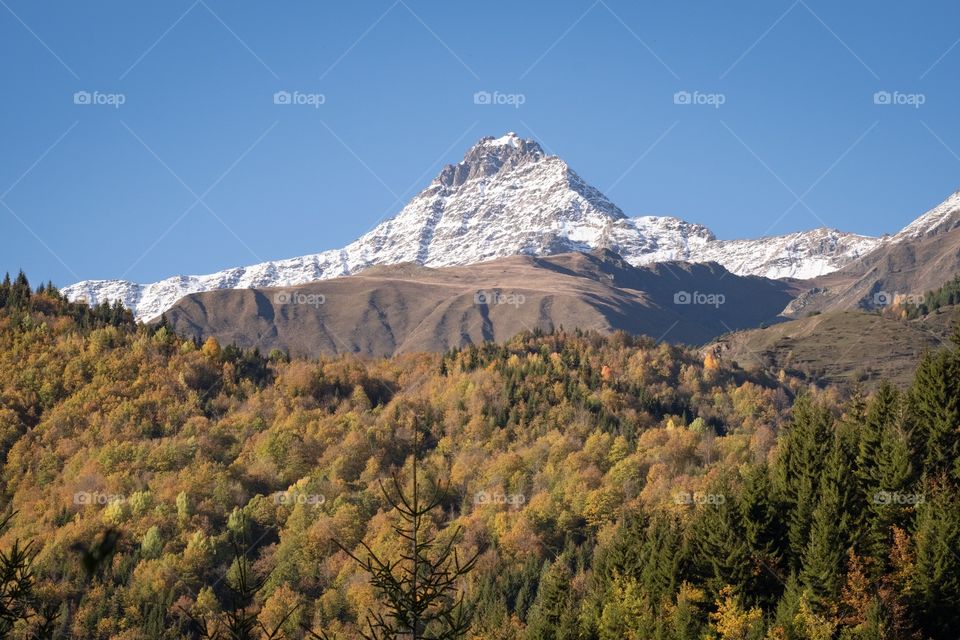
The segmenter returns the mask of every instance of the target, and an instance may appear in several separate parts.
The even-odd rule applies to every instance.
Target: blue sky
[[[758,236],[826,225],[867,234],[892,233],[960,187],[960,83],[960,5],[945,0],[922,2],[775,0],[755,2],[581,0],[456,2],[374,0],[352,3],[306,0],[277,3],[217,0],[170,0],[160,3],[0,0],[0,140],[0,237],[4,238],[0,268],[65,285],[80,279],[123,277],[141,282],[310,253],[345,245],[392,213],[479,138],[512,130],[539,140],[631,215],[674,215],[707,225],[721,238]],[[473,103],[478,90],[521,96],[522,105]],[[277,105],[272,98],[277,91],[296,92],[322,105]],[[898,104],[875,104],[874,93],[887,91]],[[102,104],[74,104],[77,91]],[[702,104],[675,104],[677,91]]]

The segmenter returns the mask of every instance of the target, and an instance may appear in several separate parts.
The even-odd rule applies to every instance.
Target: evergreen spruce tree
[[[817,501],[812,516],[809,541],[804,550],[801,582],[811,595],[812,604],[819,606],[821,611],[827,609],[840,593],[848,551],[852,543],[855,515],[861,499],[856,486],[849,452],[837,438],[826,460]]]
[[[638,576],[642,567],[641,556],[650,520],[649,515],[644,511],[631,511],[626,513],[607,544],[597,547],[593,559],[593,568],[588,597],[583,606],[584,614],[583,626],[587,629],[588,637],[597,637],[604,609],[609,602],[615,581],[624,576]]]
[[[0,308],[5,308],[7,305],[11,291],[11,280],[8,272],[6,272],[3,280],[0,284]]]
[[[628,513],[608,543],[598,548],[594,558],[588,599],[583,604],[582,626],[585,637],[594,637],[603,624],[610,632],[612,621],[625,614],[622,608],[608,608],[618,592],[630,593],[636,609],[645,611],[644,617],[666,632],[667,612],[674,599],[687,562],[687,552],[683,525],[676,514],[658,510],[652,515],[644,511]]]
[[[40,548],[32,541],[24,543],[17,538],[9,548],[0,551],[0,638],[12,637],[15,629],[29,633],[26,637],[39,639],[53,638],[57,620],[59,616],[58,605],[52,602],[46,602],[40,597],[34,564]],[[15,513],[11,513],[0,519],[0,531],[6,530]]]
[[[782,560],[785,553],[786,539],[786,523],[773,498],[773,487],[767,463],[749,466],[743,473],[743,483],[738,498],[742,527],[755,569],[756,592],[751,595],[753,600],[765,609],[771,608],[781,594],[784,575]]]
[[[889,568],[889,550],[892,543],[892,526],[906,527],[911,523],[917,495],[916,475],[911,461],[910,438],[898,424],[889,424],[883,431],[878,456],[878,466],[874,476],[874,484],[866,487],[867,522],[861,549],[874,561],[875,577]]]
[[[460,532],[459,527],[445,544],[440,544],[430,530],[430,514],[440,507],[446,496],[445,490],[438,486],[431,497],[424,499],[420,485],[418,462],[423,436],[429,437],[429,433],[421,434],[421,426],[414,427],[414,449],[412,457],[411,488],[407,492],[396,475],[392,476],[393,492],[380,483],[384,496],[401,521],[392,528],[405,547],[397,560],[382,559],[364,542],[365,557],[361,558],[338,542],[339,546],[369,574],[371,583],[385,608],[385,612],[373,611],[367,615],[367,629],[359,634],[367,640],[392,640],[398,638],[414,640],[452,640],[463,637],[470,629],[472,612],[467,606],[458,584],[474,567],[478,554],[463,562],[455,546]]]
[[[783,594],[778,603],[771,622],[769,638],[783,638],[791,640],[805,640],[797,627],[797,617],[800,612],[803,595],[803,588],[795,575],[790,575],[785,584]]]
[[[263,623],[259,616],[261,609],[257,599],[267,582],[269,575],[259,578],[255,576],[249,559],[250,547],[246,539],[246,523],[244,522],[240,533],[231,532],[230,537],[233,550],[233,562],[228,576],[225,582],[227,590],[226,607],[223,611],[210,612],[208,611],[195,615],[187,609],[180,608],[192,622],[199,637],[205,640],[275,640],[285,637],[283,627],[287,621],[296,611],[298,607],[292,607],[285,612],[278,623],[269,627]]]
[[[714,485],[705,496],[712,499],[697,507],[697,511],[691,524],[691,537],[696,567],[707,589],[707,595],[710,600],[715,600],[726,585],[734,586],[738,595],[755,594],[759,591],[754,579],[759,575],[756,570],[743,528],[739,509],[728,487],[725,483]]]
[[[668,611],[669,640],[685,640],[702,637],[706,624],[706,615],[703,609],[704,593],[688,583],[682,583],[679,589],[675,601]]]
[[[866,489],[873,489],[879,485],[880,461],[880,449],[885,429],[894,423],[898,412],[899,399],[897,390],[887,381],[883,381],[869,405],[860,433],[856,466],[858,478],[862,486]]]
[[[792,422],[780,440],[778,458],[774,467],[774,488],[779,498],[780,508],[788,512],[787,541],[787,567],[792,571],[799,571],[803,553],[810,538],[810,531],[823,463],[833,437],[831,416],[827,408],[813,404],[807,396],[801,396],[794,405]]]
[[[917,617],[926,635],[939,640],[955,639],[960,625],[960,544],[960,501],[955,491],[945,483],[931,485],[923,503],[918,506],[915,539],[915,567],[912,582],[912,598],[918,613]]]
[[[635,570],[633,574],[638,580],[645,592],[649,594],[653,604],[658,606],[665,601],[672,600],[680,581],[685,556],[683,526],[674,513],[658,512],[651,517],[641,549],[639,571]]]
[[[474,604],[475,622],[473,632],[479,636],[499,639],[508,637],[502,634],[511,632],[510,625],[511,614],[509,609],[508,600],[511,594],[511,588],[507,583],[511,577],[508,572],[505,576],[490,572],[480,575],[474,587],[475,594],[472,599]]]
[[[541,572],[541,566],[535,557],[530,557],[525,562],[522,568],[519,580],[519,585],[513,603],[513,611],[521,621],[526,621],[528,613],[535,600],[538,589]]]
[[[566,637],[562,624],[571,599],[570,585],[573,575],[565,559],[562,555],[555,562],[545,561],[542,572],[537,597],[528,615],[527,640],[559,640]]]
[[[18,274],[11,287],[7,302],[8,307],[15,309],[22,309],[28,304],[31,296],[31,291],[29,283],[22,269]]]
[[[647,531],[650,525],[650,515],[644,511],[632,511],[626,514],[607,544],[597,549],[593,564],[593,584],[591,591],[598,594],[605,593],[616,576],[638,576],[645,564],[642,554],[647,538]]]
[[[921,434],[921,443],[923,447],[923,466],[925,474],[934,477],[954,472],[960,453],[960,351],[944,349],[936,353],[926,353],[918,366],[910,392],[911,411]]]

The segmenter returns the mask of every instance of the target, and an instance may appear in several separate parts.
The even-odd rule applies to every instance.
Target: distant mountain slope
[[[916,301],[929,291],[937,289],[945,282],[960,272],[960,191],[919,218],[868,255],[835,272],[806,282],[805,291],[785,309],[788,315],[799,316],[814,311],[838,310],[862,308],[871,309],[883,307],[899,299]]]
[[[830,311],[760,329],[741,331],[723,336],[704,349],[718,354],[728,362],[735,361],[746,370],[762,370],[776,374],[779,370],[820,384],[858,382],[869,388],[883,378],[902,385],[909,383],[923,350],[935,350],[947,344],[953,321],[960,317],[956,307],[946,307],[937,312],[915,320],[905,321],[873,312],[857,311]]]
[[[511,257],[464,267],[428,268],[412,264],[372,268],[360,274],[283,289],[223,290],[189,295],[175,304],[166,317],[178,332],[199,337],[216,336],[219,340],[266,351],[277,348],[308,355],[349,352],[378,356],[414,351],[436,351],[487,340],[504,340],[524,330],[556,327],[594,329],[604,332],[619,330],[674,342],[701,344],[724,332],[772,321],[794,294],[793,284],[763,278],[734,276],[717,264],[664,263],[637,269],[607,250],[595,254],[571,253],[547,257]]]
[[[357,273],[373,265],[412,262],[431,267],[471,264],[512,255],[546,255],[603,248],[614,250],[634,265],[673,260],[700,262],[716,261],[735,274],[774,277],[810,278],[838,269],[874,249],[882,240],[824,229],[752,240],[720,241],[705,227],[672,217],[646,216],[630,218],[597,189],[589,185],[560,158],[547,155],[537,143],[511,133],[499,138],[483,138],[468,151],[461,162],[446,166],[430,184],[394,216],[344,248],[307,256],[230,269],[205,276],[177,276],[147,285],[120,280],[84,281],[63,289],[72,300],[82,296],[93,303],[120,298],[141,319],[154,318],[188,293],[213,290],[295,285]]]

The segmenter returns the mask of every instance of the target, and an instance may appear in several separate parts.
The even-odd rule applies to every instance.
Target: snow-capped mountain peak
[[[501,147],[505,146],[514,147],[518,147],[525,142],[523,139],[519,137],[516,133],[512,131],[498,138],[494,138],[490,136],[482,138],[476,146],[479,147]],[[534,142],[533,144],[539,148],[539,145]]]
[[[462,162],[446,166],[436,180],[448,187],[456,187],[469,180],[481,177],[491,177],[501,171],[513,170],[520,165],[542,161],[546,156],[539,144],[532,140],[523,139],[511,132],[499,138],[485,137],[467,151]]]
[[[460,162],[445,166],[434,180],[395,215],[344,248],[296,258],[231,269],[204,276],[177,276],[147,285],[118,280],[80,282],[63,290],[72,299],[82,296],[92,303],[120,299],[143,321],[158,316],[186,294],[213,289],[288,286],[356,273],[368,266],[412,262],[434,267],[469,264],[517,254],[540,255],[608,247],[636,266],[664,260],[717,261],[735,273],[782,277],[812,277],[833,271],[875,247],[881,240],[828,230],[818,230],[756,240],[720,241],[706,227],[669,216],[645,216],[630,218],[598,190],[584,180],[559,157],[546,154],[538,143],[511,132],[499,137],[484,137],[468,150]]]
[[[601,193],[586,183],[561,158],[546,155],[535,141],[508,134],[500,138],[484,138],[468,150],[461,162],[446,166],[429,186],[409,202],[399,213],[346,248],[351,271],[370,265],[413,261],[430,266],[467,264],[515,254],[540,254],[591,248],[597,245],[600,237],[611,220],[626,216]]]

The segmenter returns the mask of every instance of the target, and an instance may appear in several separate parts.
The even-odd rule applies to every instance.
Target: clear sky
[[[778,0],[753,1],[491,0],[480,2],[401,0],[251,2],[244,0],[87,1],[0,0],[0,239],[0,270],[25,269],[30,277],[67,285],[79,279],[124,277],[139,282],[312,253],[345,245],[392,213],[479,138],[512,130],[537,139],[631,215],[673,215],[709,226],[721,238],[757,236],[825,225],[867,234],[892,233],[960,187],[960,4],[954,1]],[[495,104],[475,104],[475,92],[498,92]],[[280,90],[303,104],[274,104]]]

